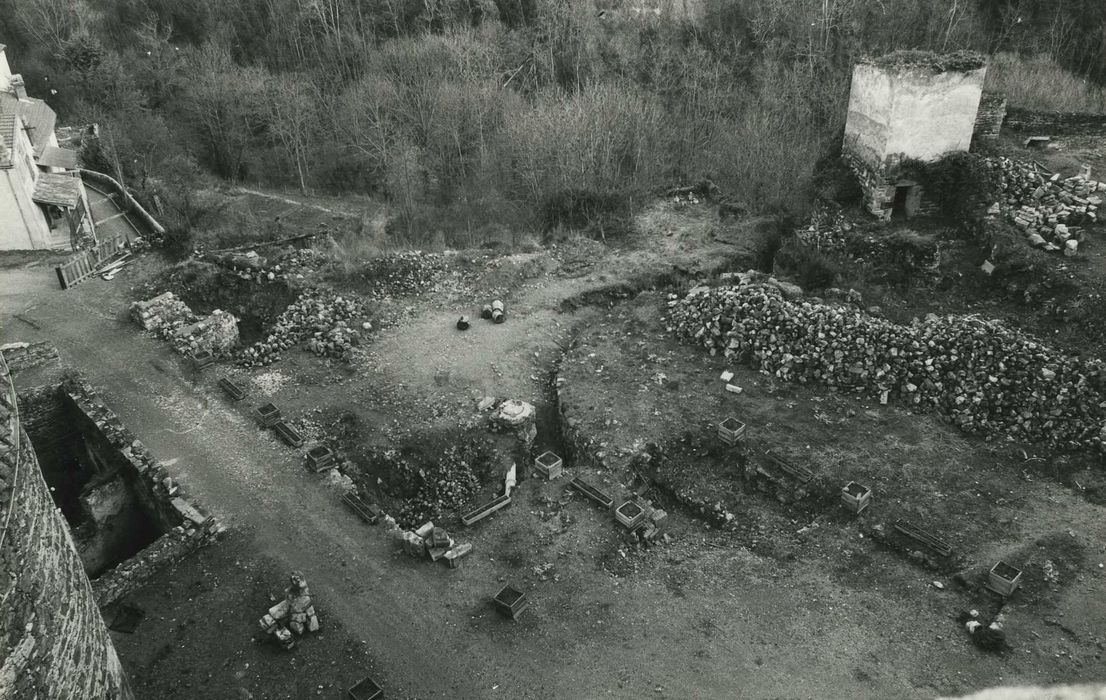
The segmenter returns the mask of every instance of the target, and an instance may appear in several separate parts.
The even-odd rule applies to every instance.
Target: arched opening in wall
[[[21,420],[33,447],[44,479],[67,522],[88,576],[93,579],[133,556],[160,537],[174,525],[171,509],[162,506],[132,465],[105,434],[96,419],[86,414],[60,384],[20,393]]]

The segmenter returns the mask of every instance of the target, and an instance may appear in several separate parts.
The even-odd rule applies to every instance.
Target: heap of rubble
[[[229,354],[237,345],[239,340],[237,318],[231,314],[217,309],[205,317],[198,316],[181,300],[169,291],[148,300],[135,302],[131,306],[131,317],[145,329],[151,331],[160,338],[171,343],[177,352],[191,356],[201,351],[207,351],[215,355]]]
[[[148,300],[134,302],[131,307],[131,316],[143,329],[160,334],[171,333],[180,327],[195,321],[196,317],[192,310],[172,292],[166,292]]]
[[[191,324],[179,327],[174,333],[170,341],[178,352],[188,355],[194,355],[198,352],[207,351],[215,355],[223,355],[231,352],[239,343],[238,319],[230,313],[216,309],[209,315]]]
[[[1088,172],[1062,179],[1059,174],[1046,175],[1037,164],[999,157],[986,159],[988,166],[996,172],[1002,191],[1002,200],[994,204],[987,213],[991,215],[1003,214],[1024,231],[1033,245],[1052,251],[1063,249],[1068,256],[1076,254],[1082,233],[1080,227],[1097,222],[1099,208],[1106,197],[1106,183],[1091,179]]]
[[[742,362],[789,381],[821,383],[878,397],[884,403],[893,398],[921,410],[936,409],[967,432],[989,436],[1001,434],[1063,448],[1102,447],[1106,422],[1106,362],[1074,358],[1001,324],[971,316],[929,316],[910,325],[900,325],[848,307],[786,300],[778,289],[766,284],[695,289],[682,300],[672,298],[669,328],[676,335],[736,362]]]
[[[375,299],[420,294],[431,290],[440,279],[446,267],[445,255],[420,251],[404,251],[380,256],[369,261],[357,273],[364,283],[366,294]]]
[[[307,349],[320,356],[341,358],[348,361],[351,357],[352,348],[360,343],[362,332],[355,327],[357,319],[363,315],[364,309],[357,300],[340,296],[326,290],[309,290],[300,295],[277,319],[266,338],[240,352],[239,361],[245,367],[267,366],[279,359],[281,352],[305,341]]]

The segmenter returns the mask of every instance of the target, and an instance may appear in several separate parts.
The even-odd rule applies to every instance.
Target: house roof
[[[13,162],[15,126],[15,115],[0,111],[0,152],[0,168],[8,168],[12,166]]]
[[[79,203],[81,196],[80,178],[60,173],[41,173],[38,177],[32,197],[34,202],[65,207],[74,207]]]
[[[75,169],[78,167],[77,160],[77,152],[72,150],[53,146],[46,146],[41,155],[37,160],[38,165],[44,167],[58,167],[68,169]]]
[[[56,120],[56,113],[45,101],[35,98],[19,98],[8,92],[0,92],[0,112],[17,114],[21,119],[34,148],[36,156],[40,155],[49,142],[49,136],[54,132]]]

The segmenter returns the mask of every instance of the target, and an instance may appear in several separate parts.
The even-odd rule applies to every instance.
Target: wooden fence
[[[67,289],[95,274],[103,262],[116,255],[123,246],[123,237],[116,237],[99,242],[93,249],[76,254],[66,262],[55,268],[61,288]]]

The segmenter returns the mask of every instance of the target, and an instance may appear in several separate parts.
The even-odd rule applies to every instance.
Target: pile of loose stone
[[[783,379],[800,382],[816,382],[914,406],[919,410],[936,409],[967,432],[989,436],[1001,434],[1069,449],[1102,448],[1106,415],[1106,363],[1072,357],[998,323],[971,316],[929,316],[910,325],[897,324],[849,307],[785,299],[779,288],[762,284],[718,288],[698,287],[682,299],[670,298],[669,329],[680,338]]]
[[[237,320],[233,315],[217,309],[205,317],[199,317],[181,300],[169,291],[148,300],[135,302],[131,307],[132,318],[145,329],[172,344],[177,352],[191,356],[206,350],[214,355],[228,354],[237,346],[239,339]]]
[[[1106,183],[1093,180],[1086,173],[1063,179],[1059,174],[1045,175],[1036,164],[999,157],[987,159],[987,164],[996,174],[1002,190],[1002,200],[994,204],[987,212],[991,215],[1003,214],[1024,231],[1033,245],[1051,251],[1063,249],[1066,255],[1076,255],[1081,237],[1081,226],[1092,224],[1099,220],[1098,212],[1106,196]]]
[[[328,290],[308,290],[299,296],[277,319],[266,338],[244,349],[239,356],[239,363],[245,367],[267,366],[278,360],[282,352],[306,340],[306,348],[319,356],[340,358],[349,361],[352,349],[360,343],[362,331],[371,328],[370,324],[360,320],[364,313],[363,305],[355,299],[340,296]]]

